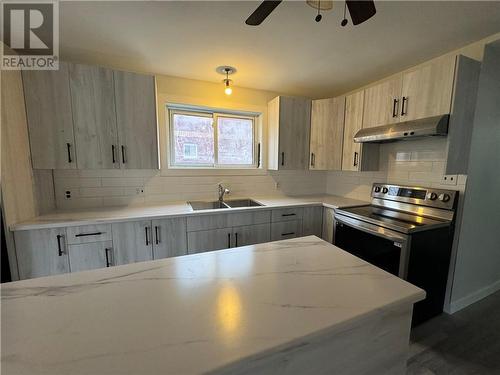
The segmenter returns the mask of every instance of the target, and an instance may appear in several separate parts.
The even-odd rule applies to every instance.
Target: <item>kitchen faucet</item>
[[[219,200],[221,203],[224,199],[224,195],[226,194],[230,194],[230,190],[226,188],[220,183],[218,185],[218,192]]]

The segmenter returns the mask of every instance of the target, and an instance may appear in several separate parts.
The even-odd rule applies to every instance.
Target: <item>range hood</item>
[[[399,140],[411,139],[416,137],[433,136],[443,136],[447,135],[448,130],[449,114],[422,119],[375,127],[362,129],[357,132],[354,137],[354,141],[358,143],[380,143]]]

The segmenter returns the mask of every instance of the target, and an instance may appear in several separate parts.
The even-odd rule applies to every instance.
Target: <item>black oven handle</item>
[[[377,236],[396,242],[405,243],[408,241],[408,237],[405,235],[396,232],[386,228],[384,228],[384,233],[379,232],[380,227],[376,225],[369,223],[353,218],[339,215],[337,212],[335,215],[335,222],[344,224],[358,230]]]

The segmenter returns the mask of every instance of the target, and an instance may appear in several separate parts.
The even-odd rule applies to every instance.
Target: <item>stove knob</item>
[[[440,194],[439,196],[439,200],[443,202],[448,202],[450,200],[450,196],[447,194]]]
[[[388,188],[387,187],[383,187],[382,189],[382,193],[385,194],[388,192]]]
[[[430,192],[427,196],[428,199],[432,200],[436,200],[437,198],[437,194],[433,192],[431,194]]]
[[[375,186],[374,191],[377,193],[381,191],[381,187],[379,186]]]

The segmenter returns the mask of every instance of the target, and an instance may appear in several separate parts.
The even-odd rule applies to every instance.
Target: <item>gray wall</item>
[[[451,297],[450,311],[454,312],[500,289],[500,40],[486,45],[484,58],[479,81],[479,86],[472,138],[467,185],[463,211],[463,217],[458,247],[454,278]]]

